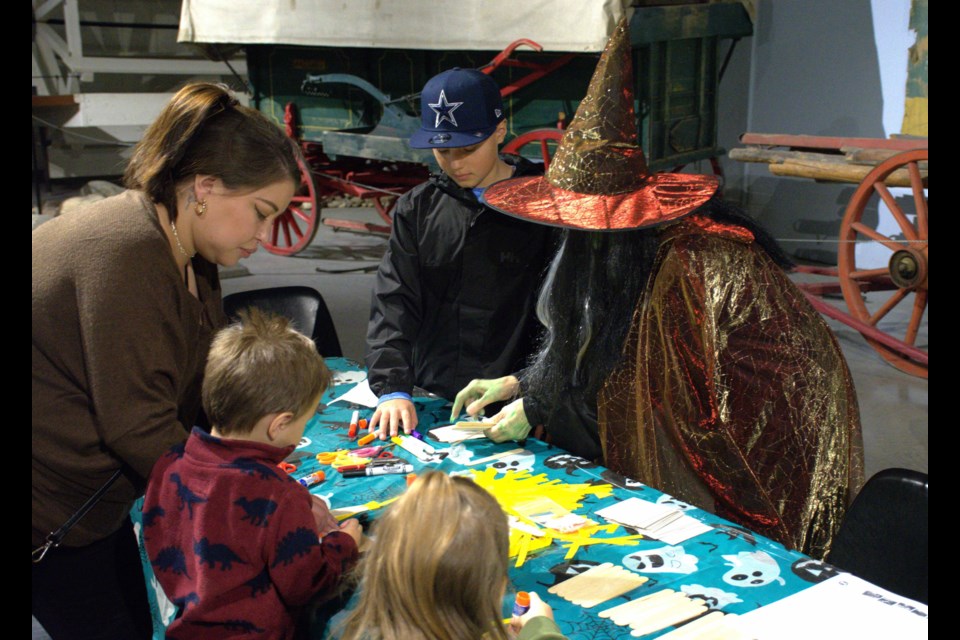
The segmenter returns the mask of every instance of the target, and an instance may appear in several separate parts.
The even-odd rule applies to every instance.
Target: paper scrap
[[[327,407],[337,402],[343,401],[368,407],[369,408],[375,408],[378,402],[378,398],[370,389],[368,380],[364,379],[353,387],[343,394],[327,403]]]

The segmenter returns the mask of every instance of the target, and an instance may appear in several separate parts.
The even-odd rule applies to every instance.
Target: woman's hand
[[[496,379],[477,379],[473,380],[457,394],[452,409],[450,417],[451,422],[456,421],[465,405],[467,414],[473,417],[482,414],[484,407],[495,402],[508,400],[514,398],[519,390],[519,381],[513,374]]]
[[[484,430],[484,434],[492,441],[500,443],[510,440],[521,441],[525,439],[531,430],[531,426],[526,417],[523,405],[523,398],[519,398],[506,406],[497,414],[489,420],[496,425]]]

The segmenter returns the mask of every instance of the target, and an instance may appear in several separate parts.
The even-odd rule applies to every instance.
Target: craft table
[[[627,544],[586,543],[572,551],[570,543],[556,540],[548,547],[529,552],[518,567],[517,557],[510,558],[509,589],[504,601],[504,617],[509,617],[515,591],[535,591],[553,607],[556,621],[568,638],[593,640],[630,638],[630,629],[598,615],[602,611],[668,588],[707,605],[708,613],[743,614],[798,593],[839,573],[836,569],[700,509],[681,503],[653,488],[640,484],[532,437],[526,441],[522,453],[467,467],[448,458],[426,465],[395,445],[390,451],[412,463],[417,475],[434,468],[495,483],[516,478],[550,487],[575,484],[585,492],[576,513],[606,525],[594,512],[630,498],[671,505],[709,526],[707,531],[673,546],[652,538],[633,539]],[[331,467],[316,461],[318,453],[359,447],[347,432],[354,409],[369,420],[374,410],[342,401],[326,405],[366,377],[360,365],[348,359],[334,358],[326,360],[334,373],[334,384],[326,392],[317,414],[308,422],[302,442],[286,461],[297,465],[292,474],[296,479],[323,468],[327,479],[309,490],[328,499],[334,510],[367,505],[366,518],[370,523],[406,488],[406,475],[385,475],[346,479]],[[548,592],[551,587],[605,562],[648,580],[626,593],[587,609]],[[450,403],[434,397],[414,397],[420,419],[417,429],[437,452],[446,452],[451,445],[438,442],[429,435],[431,428],[449,425]],[[473,460],[518,448],[517,442],[497,444],[485,438],[464,441],[465,448],[473,453]],[[144,557],[156,620],[168,619],[173,613],[157,601],[151,567]],[[617,540],[636,532],[619,526],[595,537]],[[675,630],[668,627],[641,637],[656,638]],[[157,622],[158,634],[162,637],[163,622]],[[137,506],[132,515],[138,520]]]

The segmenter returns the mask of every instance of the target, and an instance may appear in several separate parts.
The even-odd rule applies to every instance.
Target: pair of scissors
[[[332,452],[328,451],[317,454],[316,459],[322,464],[327,464],[337,468],[348,465],[361,464],[368,459],[359,457],[346,450],[338,450]]]
[[[285,461],[281,461],[277,466],[284,471],[289,474],[296,472],[297,466],[291,463]]]

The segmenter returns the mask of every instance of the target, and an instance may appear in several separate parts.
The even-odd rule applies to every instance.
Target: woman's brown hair
[[[218,177],[228,189],[250,188],[254,190],[284,179],[292,180],[295,185],[300,184],[299,149],[297,143],[257,110],[241,105],[227,88],[218,84],[201,82],[186,85],[175,94],[148,128],[135,148],[122,179],[126,187],[144,191],[152,201],[162,204],[174,221],[177,216],[177,185],[197,173]]]

